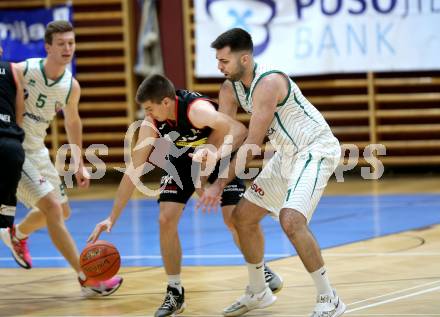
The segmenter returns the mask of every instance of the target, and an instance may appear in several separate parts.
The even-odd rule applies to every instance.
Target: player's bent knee
[[[231,218],[224,218],[223,221],[224,219],[224,223],[230,230],[234,228],[233,223]]]
[[[161,202],[160,205],[160,212],[158,220],[161,229],[164,229],[177,230],[178,223],[183,209],[183,205],[176,203],[165,202]]]
[[[165,228],[169,229],[173,228],[177,228],[178,221],[179,220],[174,217],[168,214],[165,214],[161,213],[158,220],[159,224],[162,229]]]
[[[63,213],[63,217],[65,221],[66,220],[70,218],[71,214],[71,210],[68,205],[64,204],[62,206]]]
[[[235,228],[239,227],[256,225],[259,223],[259,219],[254,218],[245,211],[241,212],[240,210],[235,210],[231,218],[232,227]]]
[[[229,219],[232,226],[235,227],[241,224],[243,219],[243,218],[241,214],[238,210],[235,210],[233,214],[231,215],[230,219]]]
[[[249,203],[242,199],[238,205],[237,205],[232,214],[232,222],[235,227],[240,226],[253,226],[258,224],[263,217],[267,215],[267,211],[264,209],[256,206],[256,205]]]
[[[236,230],[236,229],[232,220],[232,218],[224,218],[224,223],[228,229],[232,232],[235,232]]]
[[[304,230],[307,230],[307,219],[299,212],[295,210],[291,209],[281,209],[279,217],[280,223],[283,230],[290,238],[295,238],[298,233]]]
[[[230,209],[228,208],[229,206],[225,207],[223,207],[223,219],[224,223],[230,231],[234,230],[233,221],[232,222],[233,209]]]
[[[63,210],[61,205],[57,199],[54,194],[48,194],[48,195],[44,197],[37,203],[37,207],[43,212],[48,219],[55,220],[63,221]]]

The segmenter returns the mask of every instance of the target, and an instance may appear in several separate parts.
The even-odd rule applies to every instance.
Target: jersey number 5
[[[47,96],[43,94],[40,93],[37,99],[36,106],[39,108],[43,108],[46,102]]]

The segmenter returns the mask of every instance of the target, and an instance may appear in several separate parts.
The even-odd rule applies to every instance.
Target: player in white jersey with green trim
[[[66,203],[68,199],[58,173],[50,159],[48,150],[44,143],[48,127],[58,111],[65,111],[70,98],[73,85],[75,90],[71,102],[78,94],[79,86],[69,70],[65,69],[61,76],[53,80],[47,78],[44,64],[46,59],[40,58],[31,58],[20,65],[24,69],[23,73],[26,86],[25,110],[23,123],[26,134],[23,146],[27,154],[24,166],[23,175],[19,185],[17,193],[18,199],[24,203],[28,208],[32,208],[45,195],[53,191],[61,204],[65,204],[64,211],[66,217],[70,212]],[[79,187],[87,187],[89,180],[79,173]],[[76,127],[74,122],[72,134],[76,139],[80,139],[81,127]],[[71,116],[66,115],[66,127],[70,133],[69,126]],[[71,113],[72,105],[67,112]],[[33,185],[39,180],[38,186]],[[17,228],[23,226],[18,224]]]
[[[25,109],[23,127],[25,134],[23,145],[25,152],[25,160],[21,179],[18,186],[17,197],[31,210],[21,222],[8,231],[10,239],[6,243],[10,248],[17,263],[24,268],[28,269],[32,267],[31,258],[27,245],[27,238],[33,232],[46,226],[53,243],[78,275],[82,294],[87,297],[99,295],[106,296],[116,291],[122,283],[122,278],[116,277],[104,282],[97,282],[88,280],[80,268],[78,251],[74,242],[64,223],[64,219],[70,215],[70,210],[64,188],[57,171],[50,159],[48,150],[44,143],[47,129],[58,111],[64,111],[64,121],[69,143],[74,145],[82,151],[82,126],[78,110],[78,105],[80,97],[80,87],[78,82],[67,68],[73,57],[75,50],[75,36],[72,25],[66,21],[55,21],[48,24],[45,34],[45,48],[47,52],[47,57],[43,59],[37,58],[29,59],[17,65],[24,75],[25,101]],[[72,151],[73,157],[77,162],[79,167],[75,175],[79,187],[89,187],[88,173],[85,168],[81,154],[77,155]]]
[[[341,153],[340,146],[322,115],[302,94],[297,85],[283,72],[258,65],[253,58],[253,45],[251,35],[242,29],[237,28],[224,32],[210,46],[215,48],[219,69],[227,79],[221,89],[219,96],[220,108],[231,114],[236,113],[239,106],[251,114],[247,139],[243,142],[244,146],[261,146],[267,134],[276,152],[247,191],[233,213],[233,223],[237,230],[248,269],[249,283],[246,293],[223,312],[224,316],[239,316],[250,310],[270,306],[276,299],[264,281],[263,267],[264,239],[259,223],[264,216],[271,214],[278,217],[282,228],[294,247],[307,270],[311,275],[317,290],[317,302],[311,317],[336,317],[344,314],[345,306],[330,284],[318,244],[310,230],[308,224],[326,186],[327,182],[339,163]],[[228,178],[219,179],[211,186],[206,188],[198,203],[211,209],[218,201],[219,193],[235,174],[237,166],[237,158],[230,163]],[[254,155],[247,152],[246,162],[250,161]]]

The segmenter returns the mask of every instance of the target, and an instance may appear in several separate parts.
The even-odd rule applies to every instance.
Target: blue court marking
[[[311,228],[323,249],[427,226],[440,223],[440,194],[421,194],[416,195],[350,196],[325,196],[321,200],[311,222]],[[191,200],[186,207],[180,222],[179,229],[183,252],[183,265],[235,265],[244,263],[241,253],[236,248],[228,231],[223,223],[221,212],[208,214],[194,211],[195,201]],[[110,234],[102,233],[101,238],[110,241],[116,245],[121,253],[123,266],[161,266],[158,225],[158,203],[152,200],[131,200]],[[107,216],[111,209],[113,201],[109,200],[97,201],[71,201],[72,216],[66,223],[80,250],[86,245],[86,239],[96,224]],[[36,232],[31,236],[29,245],[33,259],[34,267],[67,267],[68,265],[52,244],[46,229]],[[297,254],[280,228],[279,223],[267,216],[262,223],[266,240],[266,261]],[[0,267],[18,267],[9,255],[9,250],[0,243]],[[17,212],[17,219],[21,219],[26,211],[21,205]]]

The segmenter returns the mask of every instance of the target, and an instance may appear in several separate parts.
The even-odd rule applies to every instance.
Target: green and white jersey
[[[296,84],[286,75],[282,72],[259,64],[255,64],[254,71],[254,77],[250,89],[246,89],[240,80],[233,82],[236,97],[241,107],[248,113],[252,113],[253,108],[252,99],[253,93],[259,81],[264,77],[273,73],[278,73],[284,75],[288,81],[288,93],[285,99],[281,103],[277,105],[276,112],[268,130],[266,133],[271,143],[277,151],[282,153],[288,150],[291,155],[297,153],[319,141],[328,140],[336,140],[331,131],[329,126],[321,114],[304,96]]]
[[[66,69],[64,73],[56,80],[50,80],[46,75],[44,69],[44,59],[38,58],[27,59],[24,72],[25,104],[25,111],[24,115],[23,128],[25,132],[25,139],[22,146],[26,150],[37,150],[45,148],[44,140],[47,133],[46,131],[57,112],[62,110],[66,106],[72,87],[73,78],[71,72]]]

